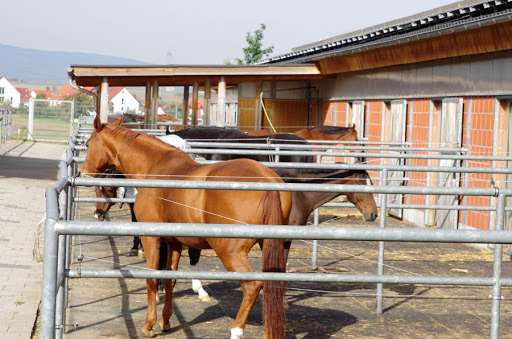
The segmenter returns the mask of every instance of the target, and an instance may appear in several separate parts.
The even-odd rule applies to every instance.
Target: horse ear
[[[351,129],[355,129],[356,125],[354,122],[351,127]]]
[[[94,120],[94,129],[98,132],[100,132],[104,126],[105,125],[101,123],[100,119],[98,114],[97,114]]]
[[[124,116],[124,113],[119,119],[114,122],[114,125],[119,126],[120,126],[123,120]]]

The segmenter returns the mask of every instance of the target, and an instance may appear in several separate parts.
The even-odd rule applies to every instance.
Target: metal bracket
[[[495,190],[495,192],[494,197],[498,197],[499,195],[499,186],[498,188],[493,178],[491,177],[490,181],[491,185]]]

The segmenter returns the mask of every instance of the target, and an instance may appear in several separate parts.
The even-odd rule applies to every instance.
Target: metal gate
[[[389,131],[389,143],[405,143],[406,137],[406,128],[407,106],[406,100],[396,100],[391,101]],[[387,186],[403,186],[403,178],[405,175],[405,171],[389,171]],[[387,197],[389,204],[401,204],[403,200],[403,194],[389,194]],[[405,159],[399,156],[396,158],[388,158],[388,165],[398,165],[405,166]],[[403,213],[403,209],[393,208],[389,210],[389,214],[402,219]],[[391,151],[390,153],[401,154],[401,152],[395,152]]]
[[[357,131],[357,136],[359,140],[362,140],[364,136],[365,113],[364,108],[364,101],[354,101],[352,104],[352,123],[356,125],[355,126]]]
[[[57,142],[65,142],[69,140],[69,137],[73,135],[74,125],[74,101],[51,100],[35,99],[29,99],[29,105],[28,128],[28,139],[36,141]]]
[[[463,104],[462,98],[455,98],[451,99],[444,99],[442,102],[442,108],[440,113],[439,126],[439,145],[441,149],[446,148],[461,147],[462,135],[462,126]],[[458,212],[455,210],[436,210],[435,223],[438,228],[453,229],[457,229],[458,221]],[[442,187],[459,187],[459,182],[460,174],[454,172],[450,173],[438,173],[437,178],[437,186]],[[458,205],[458,196],[454,195],[441,195],[437,197],[437,204],[445,206],[454,206]],[[447,159],[439,159],[439,166],[447,166],[456,167],[461,163],[457,160]],[[449,154],[453,155],[453,152],[441,152],[441,154]]]

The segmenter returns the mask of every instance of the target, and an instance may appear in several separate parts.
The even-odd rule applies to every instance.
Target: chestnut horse
[[[117,167],[127,178],[159,178],[208,181],[267,182],[283,183],[273,171],[255,161],[247,159],[238,159],[207,165],[197,163],[183,152],[152,136],[116,125],[104,124],[96,117],[92,134],[86,144],[88,148],[87,155],[82,168],[82,175],[97,177],[113,166]],[[139,222],[192,223],[229,223],[283,225],[288,223],[291,206],[291,196],[288,192],[185,189],[140,188],[134,206],[135,214]],[[284,338],[285,322],[282,300],[286,284],[272,281],[242,281],[243,300],[231,329],[231,338],[240,338],[251,310],[260,291],[263,286],[263,305],[264,335],[269,338]],[[259,240],[254,239],[173,237],[165,237],[169,249],[167,269],[177,269],[183,245],[200,249],[212,248],[228,271],[248,272],[253,271],[247,257],[249,251]],[[264,272],[284,272],[284,241],[277,239],[263,239],[262,268]],[[157,320],[156,303],[157,279],[146,279],[148,306],[146,321],[142,328],[143,334],[150,337],[154,334],[153,327]],[[160,237],[142,237],[148,269],[158,268]],[[166,296],[162,314],[159,324],[163,331],[171,330],[170,319],[172,312],[172,296],[175,280],[165,279]]]
[[[105,198],[117,198],[120,190],[126,192],[126,188],[119,187],[123,189],[119,190],[115,187],[108,187],[104,186],[100,187],[94,187],[96,197]],[[97,202],[94,214],[95,218],[100,221],[104,221],[110,208],[115,204],[112,202],[107,201],[105,202]],[[192,290],[197,293],[200,300],[207,302],[212,300],[204,289],[200,280],[196,279],[192,279]],[[190,266],[194,270],[198,270],[198,263],[200,256],[200,250],[194,249],[189,247],[188,250]],[[138,236],[134,236],[132,249],[130,251],[130,256],[144,255],[143,249],[140,237]],[[167,248],[167,243],[161,243],[160,253],[159,269],[165,269],[168,249]],[[109,169],[101,176],[107,178],[126,178],[115,168]],[[134,203],[128,203],[131,214],[131,222],[137,222],[134,211]],[[158,281],[158,290],[163,291],[163,281]],[[125,196],[121,193],[121,197],[135,198],[137,194],[136,189],[132,196]]]

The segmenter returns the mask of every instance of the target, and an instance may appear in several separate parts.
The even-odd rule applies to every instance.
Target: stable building
[[[245,130],[265,128],[291,132],[301,128],[319,125],[356,126],[360,139],[382,143],[408,143],[412,147],[426,147],[437,153],[497,156],[510,155],[512,146],[511,118],[512,83],[512,0],[483,1],[467,0],[400,19],[295,48],[290,53],[273,57],[251,66],[94,66],[74,65],[69,72],[70,78],[79,86],[97,86],[106,95],[109,86],[146,86],[147,126],[156,125],[156,100],[160,86],[184,86],[184,102],[192,101],[192,125],[196,125],[198,90],[205,92],[205,124],[225,125],[234,123],[239,128]],[[473,228],[486,229],[494,226],[494,215],[486,211],[455,211],[399,210],[396,215],[417,224],[446,228]],[[396,184],[414,186],[444,186],[489,187],[492,178],[499,187],[510,187],[506,176],[483,174],[464,176],[412,172],[402,174],[409,179]],[[420,196],[394,197],[395,201],[411,204],[429,204],[492,206],[493,200],[487,197],[428,197]],[[466,161],[462,164],[451,160],[408,159],[406,164],[421,166],[497,166],[504,163]],[[235,91],[237,98],[236,120],[226,116],[226,91]],[[101,112],[107,110],[102,94],[97,101]],[[188,97],[192,87],[192,100]],[[211,109],[214,105],[223,109]],[[184,117],[183,125],[189,124]]]

